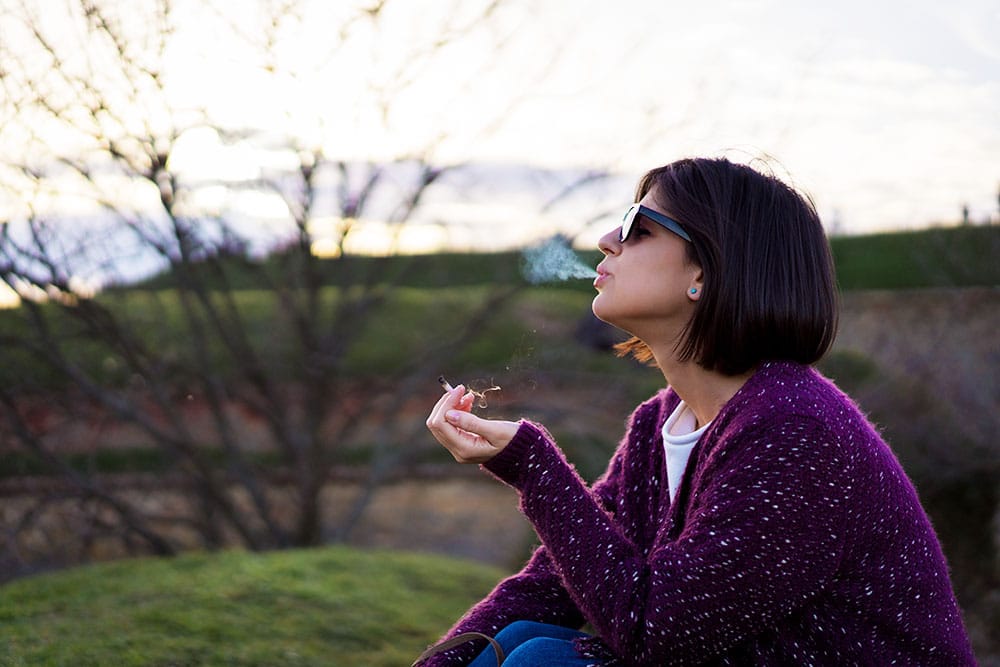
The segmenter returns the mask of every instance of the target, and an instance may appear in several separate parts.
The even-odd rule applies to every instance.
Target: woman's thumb
[[[483,421],[470,412],[454,409],[450,409],[445,414],[445,418],[447,422],[455,426],[464,430],[479,434],[479,432],[475,427],[476,424]]]
[[[446,421],[456,427],[480,437],[495,447],[502,448],[508,444],[519,427],[519,423],[506,421],[483,419],[472,413],[459,410],[448,410],[445,414]]]

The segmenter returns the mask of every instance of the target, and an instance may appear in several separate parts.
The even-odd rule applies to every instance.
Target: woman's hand
[[[484,463],[490,460],[507,446],[521,425],[517,422],[482,419],[470,412],[476,395],[466,392],[462,384],[444,394],[434,407],[426,422],[427,427],[435,437],[452,455],[459,463]]]

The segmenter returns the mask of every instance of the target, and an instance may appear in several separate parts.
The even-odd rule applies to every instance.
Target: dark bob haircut
[[[705,286],[678,344],[679,359],[694,360],[702,367],[729,375],[743,374],[766,360],[789,360],[812,365],[830,348],[836,333],[838,308],[834,270],[830,248],[814,204],[776,177],[725,159],[694,158],[681,160],[647,172],[638,183],[635,202],[650,192],[663,212],[681,223],[693,240],[687,245],[688,259],[701,267]],[[641,361],[652,361],[652,352],[636,337],[617,346],[620,354],[631,354]]]

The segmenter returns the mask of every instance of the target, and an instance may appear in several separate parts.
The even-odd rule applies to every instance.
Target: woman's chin
[[[598,293],[592,301],[592,312],[598,319],[613,326],[619,327],[619,324],[615,320],[613,312],[608,308],[608,304],[602,302],[602,294]]]
[[[602,307],[601,300],[602,295],[599,292],[594,298],[592,302],[592,311],[595,316],[599,319],[606,322],[608,321],[604,313],[604,308]]]

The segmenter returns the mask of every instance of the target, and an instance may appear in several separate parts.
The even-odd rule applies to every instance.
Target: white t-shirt
[[[698,428],[696,416],[684,401],[680,402],[663,425],[662,432],[665,451],[668,485],[668,492],[672,503],[684,473],[691,451],[697,443],[703,432],[707,429],[711,422]]]

